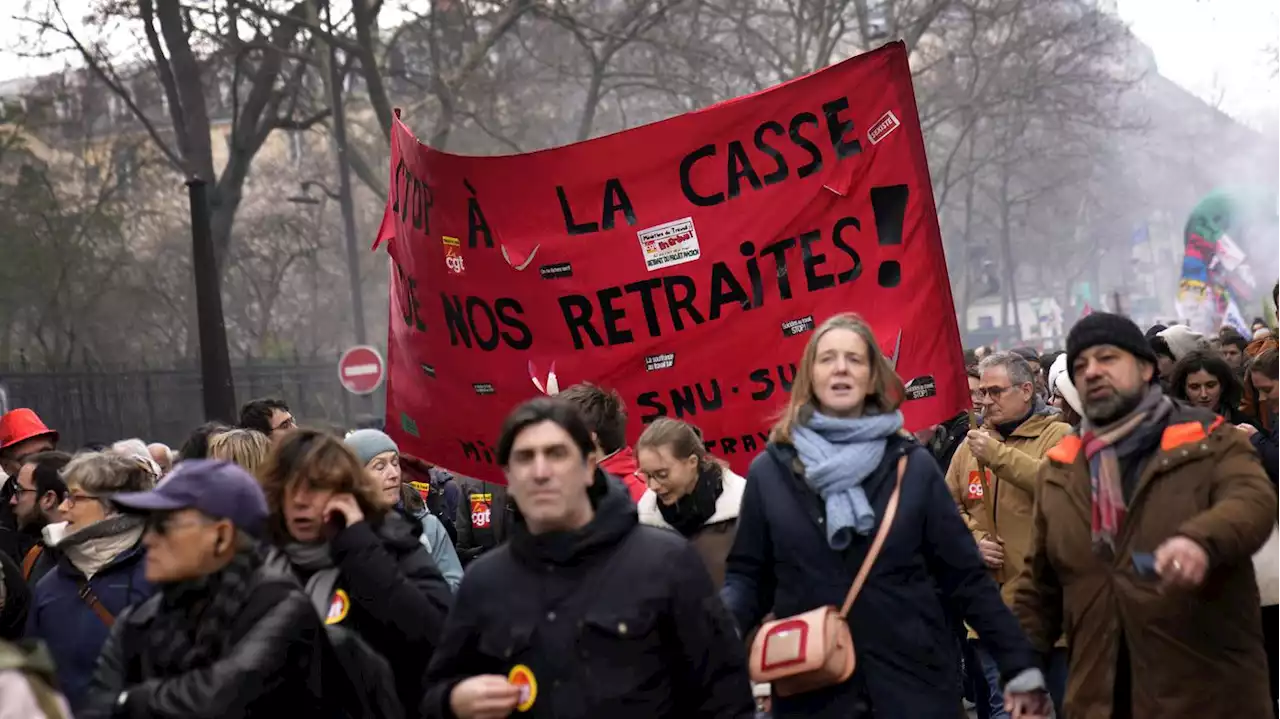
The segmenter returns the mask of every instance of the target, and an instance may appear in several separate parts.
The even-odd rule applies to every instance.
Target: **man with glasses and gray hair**
[[[1024,557],[1031,544],[1031,515],[1037,474],[1043,456],[1072,430],[1037,393],[1035,372],[1026,360],[1012,352],[998,352],[985,357],[978,366],[980,376],[974,396],[983,421],[980,429],[971,429],[952,459],[945,478],[959,512],[973,535],[983,559],[999,584],[1006,604],[1012,603],[1012,581],[1023,568]],[[980,646],[974,647],[991,686],[991,717],[1006,717],[996,665]],[[1051,659],[1046,674],[1055,702],[1059,701],[1065,687],[1066,652],[1060,645]]]

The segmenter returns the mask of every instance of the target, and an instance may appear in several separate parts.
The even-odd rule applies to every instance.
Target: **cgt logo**
[[[459,239],[455,237],[443,236],[441,241],[445,251],[445,262],[446,266],[452,274],[461,276],[465,274],[465,263],[460,250],[461,244]]]

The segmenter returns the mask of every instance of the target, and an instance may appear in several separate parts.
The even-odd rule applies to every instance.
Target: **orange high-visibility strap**
[[[1169,425],[1164,431],[1161,440],[1161,450],[1169,451],[1184,445],[1202,441],[1208,436],[1203,424],[1197,421]]]
[[[42,553],[44,548],[42,544],[37,544],[28,550],[24,557],[22,567],[23,576],[24,580],[29,580],[35,565]]]
[[[1073,464],[1078,456],[1083,446],[1082,440],[1076,435],[1070,434],[1064,436],[1046,455],[1049,459],[1062,464]]]

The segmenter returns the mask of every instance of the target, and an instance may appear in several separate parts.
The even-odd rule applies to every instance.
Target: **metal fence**
[[[8,407],[29,407],[61,435],[60,447],[75,448],[91,442],[108,442],[130,437],[162,442],[176,448],[196,426],[204,422],[199,369],[195,368],[82,370],[51,372],[20,369],[7,371],[0,367],[0,381],[6,386]],[[358,414],[369,414],[373,405],[365,398],[352,396],[343,389],[337,376],[337,358],[302,362],[256,363],[232,367],[238,404],[254,398],[273,395],[285,399],[300,423],[352,426]]]

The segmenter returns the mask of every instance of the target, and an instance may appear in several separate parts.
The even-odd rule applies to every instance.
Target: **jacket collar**
[[[745,489],[746,480],[725,467],[722,473],[723,491],[716,501],[715,512],[703,525],[706,526],[737,519]],[[646,490],[636,506],[641,524],[674,530],[664,518],[658,508],[656,495],[650,490]]]

